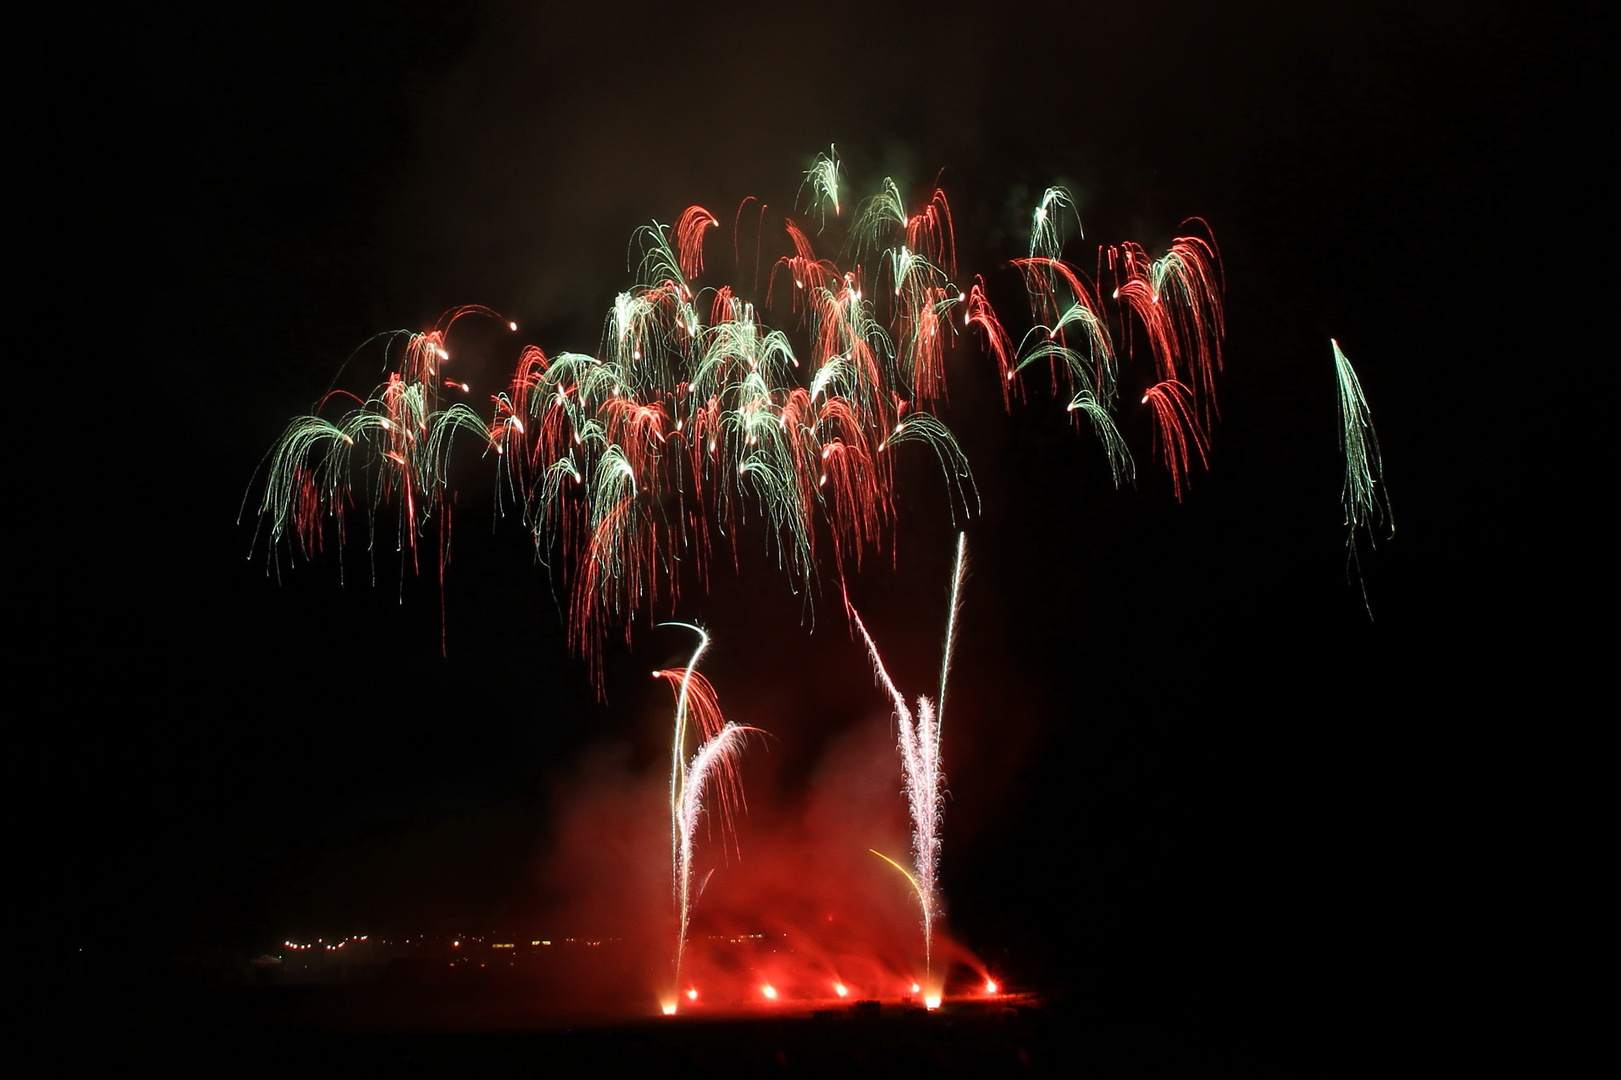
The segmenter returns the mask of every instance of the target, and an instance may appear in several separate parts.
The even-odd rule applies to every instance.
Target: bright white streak
[[[672,744],[671,805],[672,841],[672,876],[679,921],[674,964],[675,986],[680,987],[680,971],[687,939],[693,902],[692,857],[697,825],[703,813],[703,796],[713,773],[718,784],[735,783],[735,758],[745,734],[756,729],[727,722],[721,729],[701,745],[689,762],[685,757],[689,721],[690,685],[699,661],[709,646],[710,638],[704,629],[693,624],[666,623],[694,631],[700,638],[682,676],[678,695]]]
[[[965,577],[967,565],[966,532],[959,534],[952,584],[951,602],[944,646],[936,719],[938,723],[943,722],[944,707],[946,702],[947,682],[955,645],[956,627],[961,605],[961,588]]]
[[[693,898],[691,883],[692,854],[697,825],[703,813],[703,796],[711,774],[719,769],[723,774],[716,781],[724,784],[728,778],[724,773],[733,767],[736,753],[741,747],[742,736],[754,729],[727,722],[720,732],[707,741],[694,756],[684,775],[683,790],[676,821],[680,834],[676,866],[680,907],[680,925],[675,962],[676,983],[680,985],[680,969],[688,932]]]
[[[932,927],[939,911],[937,877],[941,843],[944,777],[940,759],[941,731],[936,705],[925,696],[918,696],[916,719],[888,674],[874,642],[856,610],[846,596],[846,606],[868,650],[877,679],[890,696],[895,711],[906,792],[913,825],[912,838],[914,873],[907,874],[919,899],[922,912],[927,971],[932,975]],[[959,536],[941,678],[940,698],[943,704],[955,638],[961,586],[966,572],[966,535]]]
[[[672,745],[671,802],[672,828],[672,853],[679,871],[680,859],[680,809],[685,778],[685,751],[690,683],[698,663],[710,643],[709,634],[702,628],[693,624],[671,623],[667,624],[692,630],[698,635],[699,641],[685,668],[678,693]]]
[[[874,642],[857,612],[846,599],[847,608],[868,649],[876,677],[892,699],[898,727],[898,749],[902,758],[904,780],[913,827],[913,852],[914,872],[910,876],[921,905],[927,970],[932,971],[932,931],[937,908],[935,877],[939,849],[940,791],[944,779],[939,770],[939,732],[932,703],[925,697],[918,698],[919,718],[915,723],[911,710],[889,676]]]

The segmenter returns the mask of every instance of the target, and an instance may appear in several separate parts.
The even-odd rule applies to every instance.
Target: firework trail
[[[1158,379],[1141,400],[1152,406],[1161,458],[1172,477],[1174,494],[1181,501],[1189,467],[1188,444],[1192,444],[1207,468],[1208,428],[1218,414],[1214,380],[1222,365],[1221,347],[1225,332],[1220,263],[1214,240],[1196,236],[1175,237],[1167,254],[1154,260],[1137,244],[1127,243],[1109,248],[1108,262],[1122,282],[1113,290],[1115,299],[1124,301],[1146,330]],[[1201,219],[1191,219],[1206,230],[1210,230]]]
[[[271,453],[259,510],[272,546],[306,558],[321,553],[330,532],[343,544],[350,510],[367,512],[373,549],[386,513],[394,514],[393,542],[413,568],[435,523],[440,577],[448,558],[451,448],[466,439],[495,464],[502,506],[518,510],[540,557],[565,581],[569,641],[601,689],[601,651],[610,633],[629,639],[635,620],[674,611],[684,585],[705,588],[717,559],[738,565],[745,526],[759,528],[766,548],[800,595],[811,596],[823,573],[840,582],[871,552],[891,548],[898,509],[896,455],[919,443],[936,457],[956,515],[977,513],[980,501],[965,456],[936,409],[948,400],[944,362],[958,335],[972,331],[995,364],[1007,409],[1027,397],[1022,375],[1042,368],[1078,427],[1084,421],[1104,451],[1116,486],[1135,482],[1137,470],[1117,422],[1121,358],[1098,287],[1063,254],[1075,199],[1061,187],[1047,190],[1033,215],[1027,256],[1012,260],[1029,301],[1031,326],[1016,346],[979,275],[966,288],[957,283],[956,231],[946,194],[937,188],[914,210],[889,178],[850,215],[838,260],[820,252],[817,238],[845,215],[841,163],[832,152],[817,157],[801,186],[817,237],[784,214],[772,234],[761,203],[755,243],[778,236],[759,307],[753,286],[696,283],[705,273],[704,238],[721,220],[703,207],[688,207],[671,227],[653,222],[631,238],[635,283],[617,296],[604,318],[600,355],[524,348],[487,421],[466,401],[471,387],[445,376],[450,329],[463,316],[495,313],[474,307],[452,310],[433,331],[389,337],[386,380],[365,398],[333,392],[310,415],[293,419]],[[1156,260],[1130,242],[1099,250],[1116,277],[1114,322],[1144,327],[1156,373],[1141,402],[1152,407],[1160,456],[1180,498],[1194,453],[1205,462],[1223,330],[1218,257],[1213,240],[1189,235]]]
[[[967,558],[966,533],[959,533],[952,580],[951,602],[942,654],[942,664],[936,716],[937,723],[943,722],[947,693],[948,678],[956,644],[957,624],[961,609],[961,589],[967,573]]]
[[[705,794],[711,790],[723,833],[729,828],[734,812],[742,806],[742,791],[736,765],[745,735],[758,730],[724,721],[713,686],[696,669],[711,640],[705,630],[692,624],[668,623],[696,632],[699,640],[685,668],[654,671],[654,677],[670,681],[677,695],[673,727],[670,800],[672,841],[672,880],[678,925],[673,967],[675,991],[679,992],[682,966],[694,900],[692,859],[698,823],[705,814]],[[666,1013],[675,1012],[674,993],[663,1006]],[[695,739],[699,745],[689,759],[688,744]]]
[[[1142,398],[1143,403],[1152,405],[1157,422],[1158,446],[1161,458],[1172,478],[1174,492],[1177,499],[1182,500],[1184,480],[1189,470],[1189,444],[1198,453],[1201,464],[1208,465],[1206,437],[1188,405],[1191,395],[1186,386],[1174,380],[1167,380],[1150,387]]]
[[[1109,264],[1124,280],[1115,288],[1114,298],[1125,301],[1144,326],[1152,350],[1159,382],[1182,381],[1193,388],[1201,415],[1208,419],[1219,414],[1216,407],[1214,380],[1222,365],[1221,348],[1224,332],[1220,262],[1213,239],[1194,236],[1175,237],[1167,254],[1152,260],[1138,244],[1128,243],[1109,248]],[[1206,230],[1210,231],[1201,219],[1191,219]]]
[[[447,394],[466,395],[469,387],[444,375],[443,366],[452,360],[446,341],[453,325],[469,314],[501,318],[487,308],[468,306],[450,310],[433,330],[420,333],[399,332],[383,335],[386,359],[397,355],[396,370],[364,400],[338,390],[327,394],[314,414],[292,420],[270,456],[267,483],[260,502],[261,520],[268,524],[272,545],[286,541],[307,557],[322,549],[322,523],[332,518],[343,540],[343,512],[356,496],[356,465],[362,475],[361,498],[369,492],[374,508],[398,499],[397,544],[415,562],[418,540],[446,490],[453,437],[464,432],[489,441],[486,424],[471,407],[460,401],[444,404]],[[328,402],[344,399],[355,404],[334,421],[319,415]]]
[[[934,924],[940,912],[937,878],[941,846],[941,830],[945,779],[940,758],[941,722],[961,600],[961,589],[967,570],[966,535],[959,534],[942,662],[938,706],[925,696],[918,696],[915,715],[890,678],[875,643],[846,595],[846,610],[865,643],[878,681],[892,699],[898,730],[898,741],[912,826],[913,869],[909,871],[882,853],[873,852],[904,873],[918,897],[922,913],[926,967],[932,982],[932,951]]]
[[[1347,531],[1347,571],[1355,567],[1360,585],[1360,570],[1356,547],[1356,530],[1367,529],[1370,533],[1381,520],[1388,526],[1387,536],[1394,535],[1394,523],[1385,486],[1377,437],[1371,422],[1371,414],[1355,371],[1335,340],[1331,340],[1338,384],[1341,427],[1341,448],[1345,457],[1345,477],[1341,493]],[[1371,615],[1366,589],[1362,584],[1364,603]]]

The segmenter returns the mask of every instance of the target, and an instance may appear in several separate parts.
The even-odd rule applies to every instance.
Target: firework
[[[1189,406],[1191,394],[1186,386],[1174,380],[1166,380],[1151,387],[1143,394],[1142,403],[1153,405],[1160,456],[1172,478],[1174,493],[1179,501],[1183,496],[1184,478],[1188,475],[1190,443],[1202,463],[1208,465],[1206,436]]]
[[[705,794],[710,792],[724,835],[742,798],[737,762],[745,735],[758,730],[724,721],[713,687],[696,669],[709,644],[709,635],[696,625],[673,623],[697,634],[699,639],[685,668],[654,671],[654,677],[668,680],[677,692],[673,727],[670,800],[672,845],[672,879],[678,925],[673,964],[674,985],[678,990],[694,899],[692,860],[697,827],[706,810]],[[675,1012],[673,996],[664,1006],[665,1013]],[[689,759],[687,746],[696,739],[698,746]]]
[[[1220,260],[1212,237],[1184,236],[1175,238],[1165,256],[1152,260],[1138,244],[1128,243],[1109,248],[1109,264],[1123,280],[1114,290],[1114,298],[1125,301],[1146,329],[1160,383],[1180,381],[1193,389],[1199,413],[1207,421],[1218,414],[1215,398],[1215,377],[1222,365],[1221,349],[1225,324],[1221,296]],[[1192,219],[1196,223],[1209,232],[1202,220]]]
[[[293,419],[268,459],[268,480],[258,507],[271,541],[307,558],[322,551],[331,532],[343,543],[351,508],[369,513],[373,541],[388,513],[394,515],[393,542],[414,568],[435,523],[441,577],[448,550],[452,448],[468,441],[496,465],[503,505],[516,506],[540,556],[565,581],[569,641],[600,687],[602,644],[614,632],[629,640],[634,622],[675,612],[683,586],[705,588],[725,545],[735,566],[746,526],[753,526],[799,595],[814,595],[823,574],[840,583],[872,552],[891,547],[898,512],[896,454],[922,443],[937,460],[955,518],[977,513],[980,501],[967,461],[938,409],[948,401],[945,361],[959,334],[972,328],[997,369],[1006,407],[1027,398],[1022,376],[1045,367],[1052,391],[1101,444],[1116,486],[1134,482],[1138,471],[1117,422],[1122,355],[1109,324],[1144,327],[1156,375],[1141,401],[1152,408],[1159,453],[1180,499],[1194,458],[1205,463],[1223,331],[1218,256],[1212,238],[1180,236],[1158,260],[1131,242],[1100,249],[1117,282],[1108,295],[1063,256],[1067,235],[1080,233],[1074,198],[1064,188],[1048,188],[1032,216],[1027,256],[1012,260],[1029,301],[1031,324],[1016,347],[979,274],[966,289],[957,282],[957,235],[948,199],[938,187],[914,210],[889,177],[850,215],[838,259],[819,249],[820,236],[845,213],[840,161],[831,149],[808,169],[801,189],[818,234],[781,215],[773,235],[761,202],[755,242],[781,236],[760,298],[753,284],[705,284],[704,240],[721,220],[703,207],[689,206],[671,227],[654,222],[632,236],[634,284],[617,295],[605,316],[599,355],[523,348],[509,385],[492,395],[489,420],[474,409],[472,388],[445,375],[452,325],[483,308],[457,308],[429,332],[391,336],[386,380],[365,398],[333,393],[310,415]],[[1121,305],[1112,317],[1099,299],[1105,294]]]
[[[846,595],[846,609],[868,650],[877,680],[892,699],[898,731],[898,741],[912,826],[912,871],[880,852],[872,852],[905,874],[919,900],[922,913],[926,967],[932,980],[933,927],[940,911],[937,878],[941,846],[944,776],[940,757],[941,725],[961,599],[961,589],[967,570],[966,534],[959,534],[942,662],[938,703],[919,695],[915,715],[888,674],[872,637]]]
[[[1195,458],[1207,466],[1224,329],[1220,259],[1211,234],[1178,237],[1158,259],[1133,242],[1098,249],[1097,275],[1089,277],[1064,251],[1082,233],[1075,198],[1063,188],[1048,188],[1032,214],[1027,251],[1002,276],[1028,303],[1028,324],[1005,323],[992,301],[1003,286],[969,269],[959,278],[956,224],[944,189],[914,204],[891,177],[848,215],[841,162],[831,148],[804,173],[800,222],[749,196],[733,215],[734,282],[720,282],[704,244],[722,219],[699,205],[631,235],[632,282],[608,306],[596,355],[524,346],[506,386],[478,389],[449,375],[452,328],[466,316],[500,317],[481,307],[455,308],[430,331],[384,335],[384,380],[364,396],[331,392],[308,415],[293,419],[266,459],[267,479],[257,508],[272,547],[306,559],[346,540],[352,510],[367,516],[369,546],[388,540],[415,570],[423,547],[436,555],[442,584],[449,548],[453,449],[464,444],[494,466],[499,511],[521,518],[540,557],[564,582],[568,641],[601,691],[604,642],[678,609],[682,588],[706,588],[716,562],[740,565],[743,539],[762,544],[798,596],[812,597],[830,575],[893,705],[911,828],[910,867],[875,851],[907,878],[921,908],[928,1002],[940,1000],[934,972],[944,782],[940,740],[967,561],[965,536],[959,534],[937,696],[907,706],[843,586],[868,557],[893,551],[899,505],[897,456],[925,446],[939,466],[954,525],[981,509],[974,476],[941,411],[949,405],[947,362],[961,334],[994,366],[1005,405],[1055,403],[1100,443],[1116,487],[1137,481],[1137,465],[1122,433],[1120,406],[1139,385],[1154,424],[1156,454],[1181,499]],[[676,933],[670,1013],[681,982],[693,907],[707,880],[695,880],[693,858],[699,820],[712,813],[723,831],[742,802],[736,762],[751,728],[727,722],[698,666],[710,641],[702,628],[678,622],[699,639],[685,667],[654,672],[675,690],[670,765],[671,876]],[[1372,427],[1355,375],[1336,345],[1347,469],[1344,498],[1352,555],[1356,530],[1389,515]],[[1147,339],[1153,374],[1131,371],[1133,334]],[[746,208],[754,232],[752,273],[739,238]]]
[[[1394,525],[1384,481],[1377,437],[1371,422],[1371,415],[1357,375],[1336,341],[1331,339],[1339,392],[1339,408],[1341,423],[1341,446],[1345,459],[1345,475],[1342,490],[1342,502],[1347,530],[1347,571],[1357,564],[1356,535],[1358,529],[1372,530],[1382,521],[1388,528],[1387,537],[1394,534]],[[1363,586],[1364,603],[1368,604],[1366,590]]]
[[[486,424],[468,404],[444,399],[469,393],[467,385],[449,378],[443,367],[452,359],[446,342],[454,324],[468,314],[501,318],[487,308],[468,306],[449,311],[431,332],[383,334],[385,358],[396,369],[364,399],[339,391],[328,393],[313,414],[292,420],[269,456],[268,480],[260,501],[261,519],[268,524],[272,545],[286,541],[307,556],[321,550],[324,524],[334,522],[342,541],[345,510],[358,494],[376,507],[398,501],[397,544],[415,559],[419,537],[439,506],[447,484],[453,438],[463,432],[492,446]],[[334,420],[321,415],[328,403],[347,399],[354,404]]]

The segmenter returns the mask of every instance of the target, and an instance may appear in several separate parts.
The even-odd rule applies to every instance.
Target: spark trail
[[[669,623],[695,632],[699,639],[685,668],[654,671],[654,677],[669,681],[677,693],[673,726],[670,799],[672,846],[672,880],[678,924],[673,963],[674,990],[662,1006],[667,1014],[673,1014],[681,985],[681,971],[694,900],[693,857],[697,827],[706,810],[705,795],[711,792],[723,833],[730,825],[733,813],[742,805],[741,783],[736,768],[744,737],[757,729],[724,721],[713,686],[696,669],[710,642],[707,632],[693,624]],[[699,746],[689,759],[687,747],[695,739]]]
[[[1331,339],[1339,392],[1340,438],[1345,464],[1342,502],[1347,530],[1347,573],[1355,566],[1365,605],[1371,614],[1365,585],[1361,585],[1360,568],[1356,546],[1356,534],[1359,529],[1371,530],[1382,521],[1388,526],[1387,536],[1393,536],[1395,528],[1383,476],[1378,440],[1371,421],[1371,414],[1355,371],[1335,340]]]
[[[904,873],[918,897],[922,913],[926,968],[931,996],[938,996],[938,988],[933,986],[932,963],[934,925],[940,913],[937,876],[940,858],[944,784],[945,780],[941,762],[941,723],[961,601],[961,589],[967,570],[966,535],[959,533],[941,671],[938,704],[919,695],[915,715],[887,672],[878,649],[855,608],[845,596],[846,609],[866,646],[878,681],[892,699],[898,730],[898,741],[912,826],[913,869],[909,872],[883,853],[872,852]]]
[[[610,634],[629,639],[635,622],[674,614],[683,588],[706,589],[716,563],[739,563],[743,536],[760,539],[797,594],[810,599],[826,576],[840,583],[873,552],[892,550],[899,505],[897,457],[924,447],[937,461],[955,522],[981,508],[967,460],[938,409],[947,403],[947,359],[965,335],[994,363],[1007,410],[1029,398],[1025,379],[1044,369],[1054,398],[1103,448],[1116,486],[1135,482],[1138,472],[1119,425],[1132,329],[1141,325],[1153,365],[1134,381],[1155,425],[1159,455],[1180,498],[1195,454],[1205,461],[1223,333],[1220,263],[1213,238],[1183,235],[1157,260],[1132,242],[1097,249],[1115,284],[1105,291],[1065,255],[1068,222],[1080,223],[1075,199],[1062,188],[1047,189],[1031,219],[1028,256],[1011,260],[1029,304],[1030,326],[1019,338],[1009,333],[982,274],[959,280],[955,225],[945,192],[937,187],[913,207],[891,177],[849,214],[840,160],[818,154],[800,189],[817,230],[759,204],[752,268],[732,239],[739,281],[699,283],[714,270],[703,246],[722,218],[697,205],[632,237],[635,282],[615,297],[605,316],[598,355],[524,347],[508,384],[490,394],[488,417],[475,410],[472,385],[446,376],[452,327],[465,316],[495,314],[478,306],[453,310],[430,332],[388,336],[384,382],[364,396],[330,393],[311,414],[293,419],[270,454],[258,510],[272,548],[306,559],[346,540],[351,511],[367,513],[373,547],[393,513],[393,545],[414,570],[435,523],[440,578],[449,557],[452,448],[468,440],[495,469],[502,509],[519,513],[539,556],[565,584],[569,643],[601,690],[603,647]],[[824,229],[840,257],[819,250]]]

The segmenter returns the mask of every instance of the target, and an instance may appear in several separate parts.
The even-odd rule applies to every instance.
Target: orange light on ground
[[[939,994],[931,994],[924,997],[924,1005],[927,1010],[936,1010],[941,1007],[942,999]]]
[[[662,1014],[666,1016],[671,1016],[675,1015],[677,1007],[675,1003],[671,1002],[660,1005]]]

